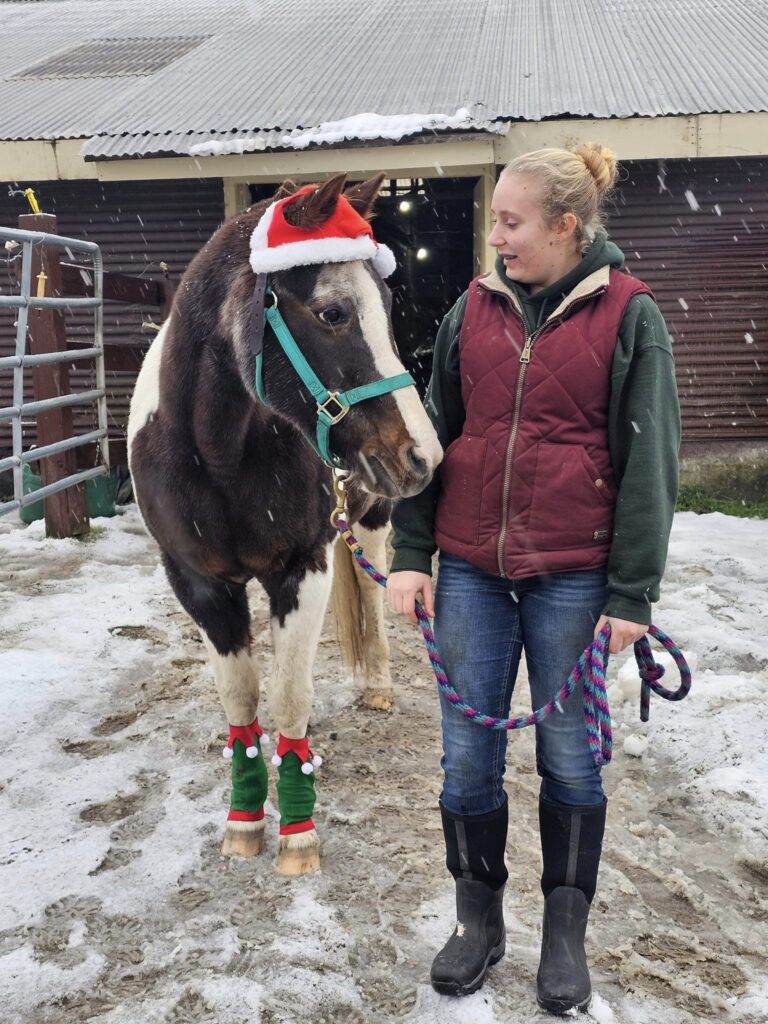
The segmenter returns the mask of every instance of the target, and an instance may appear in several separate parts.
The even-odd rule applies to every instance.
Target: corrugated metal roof
[[[58,0],[54,3],[0,2],[0,68],[0,139],[107,137],[88,148],[92,156],[145,155],[149,152],[189,152],[189,134],[209,138],[256,137],[259,133],[305,128],[369,111],[390,116],[416,113],[453,115],[462,106],[470,111],[473,127],[499,120],[538,120],[550,117],[585,116],[600,118],[768,110],[768,4],[763,0],[422,0],[418,4],[381,0],[352,5],[344,0],[194,0],[136,0],[129,6],[105,0]],[[39,61],[106,34],[111,38],[209,36],[206,42],[148,78],[36,81],[11,80],[13,75]]]

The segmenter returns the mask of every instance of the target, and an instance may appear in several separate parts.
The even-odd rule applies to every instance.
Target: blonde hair
[[[577,219],[575,237],[581,251],[585,250],[594,238],[596,230],[602,227],[602,206],[617,178],[618,168],[615,154],[608,148],[596,143],[586,143],[573,150],[553,148],[544,148],[521,155],[506,165],[502,172],[502,177],[510,173],[524,173],[536,176],[542,184],[542,203],[546,218],[551,225],[566,213],[571,212]]]

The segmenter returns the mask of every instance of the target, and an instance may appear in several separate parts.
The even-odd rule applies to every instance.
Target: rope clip
[[[352,474],[346,470],[332,469],[332,482],[334,494],[336,502],[336,506],[330,516],[330,522],[333,528],[339,531],[346,542],[348,535],[352,536],[349,527],[345,530],[340,529],[338,521],[342,519],[346,524],[347,510],[346,485]]]

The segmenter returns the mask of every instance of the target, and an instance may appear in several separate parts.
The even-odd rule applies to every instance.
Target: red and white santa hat
[[[250,243],[250,264],[255,274],[270,273],[299,266],[370,259],[381,277],[386,278],[396,269],[395,256],[387,246],[376,242],[370,224],[357,212],[343,195],[339,196],[334,213],[321,225],[310,228],[293,226],[285,218],[285,207],[299,196],[311,193],[319,186],[308,185],[288,197],[271,204],[252,233]]]

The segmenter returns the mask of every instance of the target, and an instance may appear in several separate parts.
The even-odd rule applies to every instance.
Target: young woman
[[[437,643],[451,683],[466,702],[492,716],[508,716],[521,650],[525,651],[533,707],[542,706],[559,690],[582,652],[607,621],[611,625],[610,653],[621,651],[645,634],[662,577],[676,496],[679,416],[670,338],[648,286],[622,270],[623,256],[601,225],[601,207],[618,174],[614,155],[594,143],[571,151],[547,148],[518,157],[504,169],[492,197],[493,225],[488,241],[498,252],[493,272],[475,279],[445,318],[438,334],[426,405],[447,455],[428,490],[395,506],[395,554],[388,585],[390,607],[415,622],[414,602],[419,597],[434,620]],[[536,727],[536,767],[541,779],[539,811],[543,864],[544,920],[537,990],[538,1005],[557,1013],[588,1006],[592,990],[583,946],[587,920],[596,885],[607,808],[600,773],[590,754],[578,691],[562,710]],[[507,733],[477,726],[442,700],[444,786],[440,801],[449,870],[456,884],[458,926],[432,964],[431,983],[440,992],[462,995],[476,990],[506,947],[501,903],[506,879],[507,798],[503,787]],[[441,551],[435,600],[430,579],[432,554]]]

